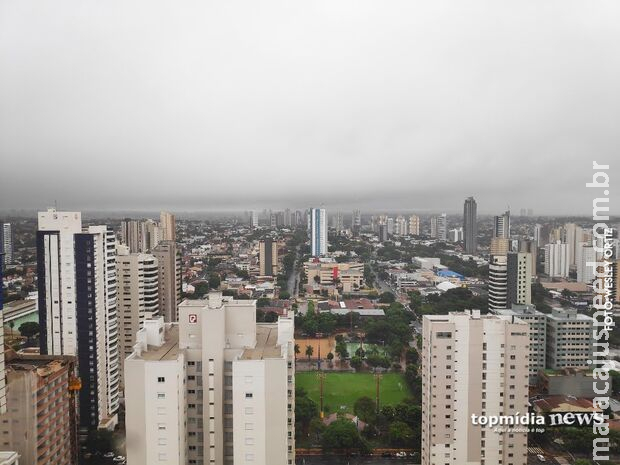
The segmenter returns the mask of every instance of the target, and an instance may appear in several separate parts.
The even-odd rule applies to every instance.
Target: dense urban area
[[[591,426],[569,425],[501,432],[472,423],[472,415],[599,413],[608,417],[610,455],[620,464],[620,331],[609,332],[610,350],[601,357],[611,369],[609,404],[603,408],[594,401],[593,360],[600,360],[593,338],[596,265],[605,246],[614,252],[609,265],[614,310],[620,309],[618,228],[604,243],[592,235],[592,219],[536,216],[531,209],[479,216],[475,198],[468,197],[460,215],[328,211],[324,208],[250,211],[226,214],[93,214],[47,210],[35,216],[7,214],[1,223],[2,279],[0,410],[0,451],[19,458],[19,464],[271,464],[319,463],[325,455],[353,464],[356,456],[372,456],[390,463],[519,465],[533,463],[592,464],[592,444],[596,437]]]

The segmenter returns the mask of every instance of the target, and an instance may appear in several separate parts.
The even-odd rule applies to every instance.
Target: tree
[[[393,293],[391,292],[385,292],[380,295],[379,300],[380,303],[391,303],[395,302],[395,297]]]
[[[319,417],[315,417],[311,419],[309,426],[309,434],[311,438],[315,441],[319,441],[322,435],[326,428],[326,426],[323,422]]]
[[[278,319],[278,315],[277,313],[273,311],[270,311],[266,313],[264,318],[264,322],[271,323],[276,322]]]
[[[218,289],[221,283],[221,281],[220,276],[216,273],[210,273],[208,281],[210,290],[211,289]]]
[[[314,350],[312,346],[311,345],[307,345],[305,350],[305,354],[307,357],[309,362],[313,354]]]
[[[327,355],[327,360],[328,360],[330,365],[332,365],[334,357],[334,354],[331,352],[330,351]]]
[[[364,396],[357,399],[354,404],[353,408],[356,415],[363,421],[367,423],[375,423],[376,417],[376,402],[367,396]]]
[[[35,322],[25,322],[19,326],[18,330],[22,336],[26,337],[29,341],[31,339],[40,333],[40,327],[39,323]]]
[[[336,346],[335,350],[339,357],[341,361],[346,359],[349,355],[346,344],[345,342],[340,342],[336,344]]]
[[[90,451],[95,452],[103,453],[107,452],[112,451],[113,447],[113,433],[108,430],[92,430],[88,435],[86,442],[86,446]]]
[[[370,448],[368,444],[360,435],[355,424],[349,420],[345,419],[338,419],[330,424],[325,430],[322,436],[322,448],[327,453],[339,450],[343,450],[348,453],[355,451],[364,454],[370,453]]]
[[[389,435],[390,444],[397,447],[402,446],[410,445],[411,444],[415,434],[412,428],[404,422],[400,421],[395,421],[390,425],[388,433]]]
[[[351,367],[352,367],[357,370],[359,370],[362,366],[363,362],[362,358],[356,355],[351,358],[350,363]]]
[[[298,357],[296,356],[300,354],[300,348],[299,344],[295,344],[294,346],[295,362],[297,358]]]
[[[319,415],[319,410],[317,404],[311,399],[307,396],[296,397],[295,410],[295,417],[297,421],[305,425],[309,425],[311,419]]]
[[[417,350],[411,347],[407,349],[406,354],[406,360],[407,364],[417,364],[419,360],[419,355]]]

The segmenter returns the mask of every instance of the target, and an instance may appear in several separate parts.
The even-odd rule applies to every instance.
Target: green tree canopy
[[[339,450],[343,450],[349,453],[355,451],[365,454],[370,452],[370,448],[367,442],[360,435],[355,424],[349,420],[345,419],[338,419],[330,424],[325,430],[322,436],[322,447],[325,452],[331,452]]]
[[[29,339],[33,338],[40,333],[40,327],[39,323],[35,322],[25,322],[20,325],[18,329],[19,333],[23,336]]]
[[[354,404],[353,408],[356,415],[363,421],[367,423],[374,423],[376,419],[376,405],[375,401],[370,398],[366,396],[364,396],[357,399]]]

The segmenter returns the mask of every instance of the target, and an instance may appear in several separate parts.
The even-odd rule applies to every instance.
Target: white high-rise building
[[[447,241],[447,218],[446,213],[442,213],[441,215],[437,216],[433,216],[431,219],[431,237],[441,241]]]
[[[361,229],[361,211],[359,210],[354,210],[352,214],[352,229],[354,233],[358,233]]]
[[[322,208],[311,208],[309,215],[309,227],[311,242],[311,255],[317,257],[325,255],[328,249],[327,241],[328,237],[327,232],[327,217],[326,210]]]
[[[493,237],[498,238],[510,239],[510,211],[506,211],[504,214],[494,217],[494,222]]]
[[[418,216],[416,215],[411,215],[409,218],[409,234],[416,236],[420,236],[420,220]]]
[[[486,315],[481,316],[478,310],[423,317],[422,372],[422,444],[421,459],[422,465],[465,465],[504,464],[527,465],[527,432],[497,433],[492,426],[475,424],[471,416],[512,416],[517,412],[528,412],[529,352],[528,324],[509,316]]]
[[[164,457],[168,465],[183,465],[187,463],[226,465],[230,464],[283,465],[293,464],[295,458],[294,425],[294,358],[293,319],[281,317],[276,324],[255,323],[256,302],[223,297],[220,292],[214,292],[205,300],[186,300],[179,307],[179,322],[168,329],[163,342],[137,345],[136,350],[125,362],[127,412],[126,419],[128,464],[133,465],[149,465]],[[157,338],[161,332],[156,326],[151,330],[148,323],[137,340]]]
[[[506,309],[508,302],[508,271],[507,256],[497,255],[499,256],[492,256],[489,265],[488,296],[488,305],[490,310],[502,309]]]
[[[592,245],[582,242],[578,245],[576,262],[577,268],[577,281],[583,283],[591,284],[595,277],[595,266],[588,266],[588,263],[596,263],[598,256],[595,249]]]
[[[0,261],[0,266],[12,264],[14,261],[14,254],[13,241],[12,228],[11,223],[3,223],[0,232],[0,253],[4,253],[4,256],[2,257],[2,261]]]
[[[133,351],[136,335],[143,326],[145,320],[159,316],[159,272],[158,261],[153,255],[140,253],[129,253],[128,246],[118,245],[117,250],[116,265],[118,284],[118,310],[121,359],[121,366],[125,360]]]
[[[567,244],[558,241],[545,245],[545,257],[544,272],[550,277],[560,277],[565,278],[569,276],[569,260]]]
[[[464,232],[463,227],[460,227],[452,229],[449,232],[449,240],[452,242],[458,242],[463,240],[464,238]]]
[[[177,323],[164,323],[163,317],[145,320],[143,327],[136,335],[136,342],[133,353],[124,361],[124,369],[126,417],[125,421],[127,461],[129,465],[148,465],[162,463],[169,465],[187,465],[187,423],[197,426],[196,403],[190,410],[187,400],[195,397],[196,389],[193,385],[190,393],[188,389],[186,371],[187,366],[184,350],[179,349],[179,329]],[[208,464],[207,460],[188,462]],[[201,428],[201,437],[208,436]],[[209,389],[201,386],[201,393]],[[194,430],[193,444],[197,438]]]
[[[523,305],[531,305],[532,265],[531,254],[523,252],[509,252],[507,256],[507,309],[514,304]]]
[[[396,218],[394,226],[394,235],[399,236],[404,236],[408,235],[408,223],[404,216],[400,215]]]
[[[39,213],[37,238],[39,319],[41,325],[40,346],[41,354],[77,356],[82,387],[80,391],[80,425],[81,429],[115,428],[119,404],[120,364],[118,342],[118,325],[116,303],[116,239],[113,231],[105,226],[91,226],[82,233],[81,216],[79,212],[58,212],[54,209]]]
[[[140,252],[151,252],[158,244],[162,239],[162,231],[158,223],[152,219],[148,219],[140,223]]]
[[[251,227],[254,228],[258,228],[259,224],[259,220],[258,213],[257,211],[251,211]]]
[[[537,383],[539,371],[546,369],[546,351],[547,315],[539,311],[532,305],[513,304],[510,309],[493,311],[497,314],[509,317],[515,317],[527,323],[529,327],[530,347],[529,365],[530,383]]]
[[[547,367],[551,369],[574,368],[589,368],[588,361],[593,359],[593,327],[594,321],[591,317],[577,313],[577,309],[554,308],[551,314],[547,314],[547,345],[546,349]]]
[[[340,212],[337,212],[333,218],[333,225],[335,230],[337,234],[341,233],[344,229],[344,217],[343,213],[339,211]]]
[[[161,240],[172,241],[176,241],[176,220],[175,215],[169,212],[163,211],[160,214]]]

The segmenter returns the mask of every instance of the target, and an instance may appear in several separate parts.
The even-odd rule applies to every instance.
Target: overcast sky
[[[0,0],[0,210],[45,208],[56,200],[63,209],[151,209],[204,210],[324,206],[331,208],[397,209],[459,211],[466,196],[475,195],[481,213],[533,208],[535,213],[577,214],[590,212],[593,193],[583,186],[591,175],[591,161],[614,162],[611,184],[620,183],[618,124],[620,120],[620,1],[606,1],[359,1],[56,0]]]

